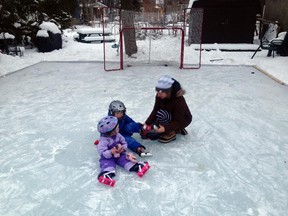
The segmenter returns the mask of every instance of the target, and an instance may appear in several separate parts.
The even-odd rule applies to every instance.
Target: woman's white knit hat
[[[171,79],[173,78],[167,75],[163,75],[165,76],[160,77],[158,81],[157,80],[156,89],[161,90],[163,90],[170,89],[175,80]]]

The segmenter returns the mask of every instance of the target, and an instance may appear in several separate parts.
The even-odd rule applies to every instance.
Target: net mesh
[[[172,14],[170,17],[159,12],[153,13],[134,12],[134,21],[133,25],[124,27],[120,24],[121,17],[120,11],[117,11],[118,15],[106,22],[106,27],[110,28],[115,39],[115,43],[104,43],[105,55],[105,69],[107,70],[124,69],[120,66],[129,66],[145,64],[159,65],[173,65],[184,68],[200,67],[201,55],[201,41],[202,19],[203,14],[201,10],[193,10],[192,12],[185,10],[180,14]],[[124,39],[125,33],[135,32],[137,52],[127,55]],[[179,21],[179,17],[188,22]],[[183,15],[187,13],[187,17]]]

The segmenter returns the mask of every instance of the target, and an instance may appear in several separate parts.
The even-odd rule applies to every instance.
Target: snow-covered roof
[[[190,10],[191,7],[192,9],[192,6],[195,0],[189,0],[189,2],[188,7],[186,8],[189,8],[189,9],[186,10],[188,11],[185,12],[190,13]]]
[[[99,2],[94,2],[96,3],[89,3],[85,4],[86,7],[99,8],[107,8],[107,6],[106,5]],[[79,4],[80,7],[84,7],[83,6],[82,2],[81,4]]]
[[[39,27],[43,30],[47,30],[55,34],[59,33],[60,35],[61,33],[60,29],[56,26],[57,25],[51,22],[42,22],[42,23]]]

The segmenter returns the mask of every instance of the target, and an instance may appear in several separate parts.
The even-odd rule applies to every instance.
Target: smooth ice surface
[[[68,216],[123,215],[179,215],[224,216],[239,215],[278,216],[287,214],[288,198],[288,176],[287,171],[288,149],[288,117],[287,113],[288,101],[287,86],[281,85],[249,66],[203,66],[198,70],[180,70],[175,67],[151,66],[129,67],[123,71],[111,72],[104,72],[102,63],[65,63],[48,62],[35,65],[4,77],[0,78],[0,116],[1,120],[0,135],[0,216],[25,215],[54,215]],[[154,87],[157,79],[164,74],[171,75],[180,82],[186,91],[185,97],[193,115],[193,123],[187,128],[188,136],[177,135],[176,141],[168,144],[163,144],[153,141],[141,140],[138,134],[133,135],[153,153],[153,157],[148,158],[151,168],[142,179],[134,173],[127,173],[122,168],[117,168],[116,184],[114,188],[99,184],[97,180],[99,169],[98,154],[93,143],[99,136],[96,127],[97,121],[106,114],[109,103],[114,99],[122,100],[126,105],[128,114],[136,121],[144,122],[152,109],[155,94]]]

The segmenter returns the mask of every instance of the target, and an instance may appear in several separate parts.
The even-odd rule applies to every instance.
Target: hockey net
[[[110,27],[116,42],[112,43],[103,43],[104,53],[104,68],[106,71],[121,70],[127,67],[143,65],[159,65],[168,66],[172,65],[184,69],[192,69],[200,68],[201,64],[201,45],[202,25],[203,11],[199,9],[192,9],[193,11],[186,9],[180,14],[174,16],[182,18],[179,20],[187,20],[190,22],[173,22],[176,18],[164,16],[159,13],[135,13],[134,22],[134,26],[126,27],[125,28],[121,26],[121,20],[120,11],[118,11],[119,16],[116,16],[119,20],[110,20],[105,27]],[[131,55],[127,55],[124,40],[125,32],[134,31],[136,40],[137,52]]]

